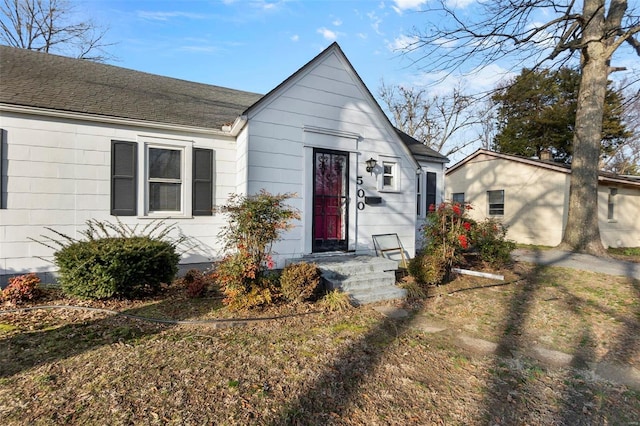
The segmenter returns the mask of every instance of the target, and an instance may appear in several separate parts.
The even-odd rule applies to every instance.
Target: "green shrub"
[[[280,277],[280,283],[282,295],[289,301],[296,301],[300,302],[309,300],[316,296],[320,288],[321,278],[321,272],[315,263],[310,263],[302,262],[288,265],[284,269]]]
[[[156,292],[160,289],[161,283],[171,282],[177,272],[179,257],[172,243],[155,239],[147,236],[136,237],[114,237],[75,242],[67,245],[54,254],[56,264],[59,268],[59,281],[63,290],[66,294],[84,298],[101,299],[116,297],[135,297]]]
[[[430,251],[417,254],[414,258],[410,260],[408,267],[408,271],[419,284],[424,285],[437,285],[443,282],[449,272],[449,260],[445,255],[443,246],[434,246]]]
[[[489,218],[482,222],[477,223],[472,229],[472,233],[471,237],[475,248],[479,255],[480,259],[496,267],[500,267],[511,263],[511,257],[510,253],[516,248],[515,242],[506,239],[506,229],[504,225],[493,218]]]
[[[19,304],[29,300],[35,299],[39,293],[38,285],[41,283],[40,278],[34,273],[27,274],[13,277],[8,280],[9,284],[0,294],[0,300],[9,302],[13,304]]]

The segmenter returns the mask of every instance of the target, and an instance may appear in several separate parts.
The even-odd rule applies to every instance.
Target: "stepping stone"
[[[389,318],[398,320],[407,318],[410,314],[406,310],[389,306],[377,306],[373,309]]]

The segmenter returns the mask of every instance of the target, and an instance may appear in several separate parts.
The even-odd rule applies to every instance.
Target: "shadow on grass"
[[[0,378],[12,376],[23,371],[43,364],[62,360],[102,346],[118,343],[130,343],[148,336],[154,335],[174,326],[170,324],[154,323],[106,313],[98,313],[98,315],[108,315],[103,318],[58,326],[54,325],[40,330],[20,332],[5,338],[0,337],[0,373]],[[174,300],[168,300],[122,311],[121,314],[150,317],[156,315],[167,318],[167,312],[177,315],[174,320],[185,320],[204,315],[219,307],[219,301],[212,299],[210,304],[203,301],[194,304],[188,312],[176,308]],[[53,316],[57,316],[66,309],[50,310]]]
[[[326,368],[318,378],[308,383],[306,391],[283,407],[273,420],[267,423],[274,426],[284,425],[333,424],[338,419],[344,419],[343,415],[353,401],[362,391],[369,374],[374,371],[381,362],[388,348],[410,328],[411,323],[409,319],[398,320],[385,317],[363,336],[345,347],[336,358],[334,362]]]
[[[494,359],[491,369],[494,373],[486,384],[486,396],[483,404],[488,422],[498,424],[554,423],[567,425],[616,423],[623,420],[630,421],[637,414],[619,412],[610,407],[600,410],[607,399],[620,396],[603,382],[585,380],[576,370],[571,369],[558,374],[564,374],[560,388],[549,389],[543,380],[538,380],[548,368],[534,359],[515,360],[514,355],[525,353],[532,343],[524,340],[526,325],[540,290],[545,269],[554,265],[536,266],[526,277],[525,283],[512,295],[497,351],[499,356]],[[570,367],[580,369],[587,367],[587,362],[596,359],[594,349],[597,339],[582,310],[585,300],[565,292],[568,301],[567,307],[583,324],[580,337],[574,349]],[[620,340],[615,343],[611,362],[623,363],[638,351],[638,321],[634,319],[622,320],[625,329]],[[637,280],[632,280],[636,300],[640,300],[640,291]],[[554,406],[545,406],[544,402],[549,400],[549,393],[553,394]],[[595,307],[614,316],[616,313],[604,307]],[[504,369],[509,360],[513,363],[509,368]],[[636,310],[633,318],[639,318]]]

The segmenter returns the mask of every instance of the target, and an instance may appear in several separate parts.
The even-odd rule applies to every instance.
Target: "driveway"
[[[585,254],[556,250],[557,249],[543,250],[516,249],[512,253],[512,258],[517,261],[533,263],[541,265],[562,267],[600,273],[617,276],[622,276],[640,280],[640,263],[635,263],[611,258],[607,259]]]

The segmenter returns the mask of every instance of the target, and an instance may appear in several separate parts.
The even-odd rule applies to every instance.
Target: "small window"
[[[384,161],[383,164],[383,190],[396,190],[396,167],[397,167],[396,163]]]
[[[464,192],[460,193],[453,193],[452,196],[452,202],[455,203],[464,204],[465,202],[465,196]]]
[[[165,148],[149,147],[148,152],[148,212],[177,212],[182,211],[182,161],[183,149],[171,149]]]
[[[488,199],[489,211],[489,215],[493,215],[500,216],[504,215],[504,190],[495,190],[493,191],[487,191]]]
[[[610,188],[609,194],[608,197],[608,208],[607,219],[611,221],[615,220],[615,195],[617,195],[617,188]]]

